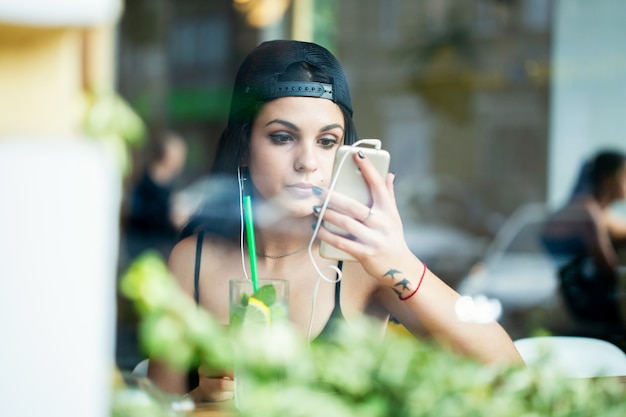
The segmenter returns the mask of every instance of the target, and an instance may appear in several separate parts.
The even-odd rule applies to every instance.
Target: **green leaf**
[[[259,288],[252,296],[262,302],[268,307],[274,304],[276,300],[276,290],[274,286],[270,284],[268,284]]]

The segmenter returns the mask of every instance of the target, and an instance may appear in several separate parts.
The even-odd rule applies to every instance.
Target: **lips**
[[[309,183],[299,183],[291,185],[286,187],[289,192],[293,195],[300,198],[307,198],[313,196],[313,192],[312,191],[313,185]]]

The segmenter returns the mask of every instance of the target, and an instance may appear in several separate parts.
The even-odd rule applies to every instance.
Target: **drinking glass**
[[[253,334],[261,329],[269,329],[273,324],[288,321],[289,289],[288,280],[278,279],[258,279],[257,291],[254,291],[252,281],[243,279],[237,279],[229,281],[229,309],[230,325],[232,333],[243,332]],[[234,367],[234,399],[236,407],[240,407],[245,396],[245,374],[237,365],[237,360]]]

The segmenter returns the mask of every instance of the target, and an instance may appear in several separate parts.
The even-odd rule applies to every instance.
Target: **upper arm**
[[[589,219],[587,231],[589,248],[593,257],[596,261],[598,267],[606,273],[613,273],[614,269],[617,265],[617,255],[611,241],[608,217],[604,216],[599,213],[592,212]]]
[[[171,252],[168,262],[168,269],[176,279],[184,292],[191,296],[194,294],[194,276],[195,268],[196,248],[197,236],[193,235],[184,239],[175,245]]]
[[[196,237],[192,236],[183,240],[176,244],[171,253],[168,262],[168,268],[179,284],[184,292],[193,297],[193,279]],[[148,377],[157,387],[166,392],[180,395],[186,393],[188,390],[186,373],[178,371],[174,369],[166,363],[151,357],[149,361],[148,372]]]
[[[611,238],[622,243],[626,242],[626,219],[613,212],[608,212],[607,219],[608,227]]]
[[[187,376],[185,373],[174,370],[167,364],[150,357],[148,368],[148,377],[157,387],[165,392],[181,395],[189,391],[189,388],[187,382]]]

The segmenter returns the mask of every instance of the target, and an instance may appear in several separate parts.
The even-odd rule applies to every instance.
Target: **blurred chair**
[[[586,337],[562,336],[546,336],[542,337],[531,337],[518,339],[513,342],[528,367],[539,367],[548,366],[553,368],[567,377],[576,378],[587,378],[607,376],[626,376],[626,354],[617,346],[604,340]]]
[[[149,359],[144,359],[142,360],[136,364],[132,371],[132,375],[143,377],[147,377]]]

